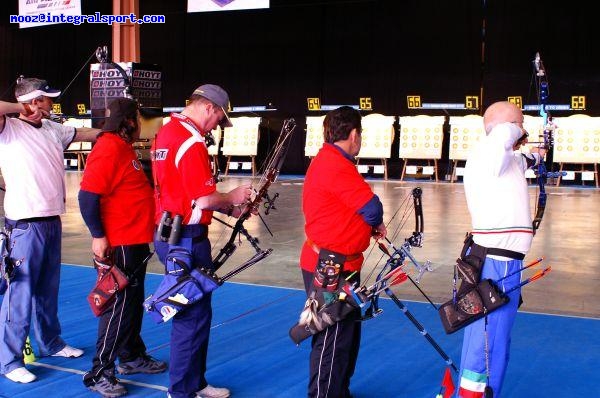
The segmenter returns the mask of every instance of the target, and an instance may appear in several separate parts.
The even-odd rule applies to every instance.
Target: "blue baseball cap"
[[[194,90],[193,95],[198,95],[203,97],[209,100],[221,108],[224,113],[224,117],[220,124],[221,128],[229,127],[233,126],[229,117],[226,110],[228,109],[229,105],[229,97],[227,93],[224,89],[217,85],[211,84],[206,84],[200,86]]]

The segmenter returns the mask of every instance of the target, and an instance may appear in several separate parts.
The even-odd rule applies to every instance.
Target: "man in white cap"
[[[208,238],[208,229],[214,209],[238,218],[244,209],[240,206],[250,198],[251,188],[249,184],[240,186],[227,193],[221,193],[216,190],[216,182],[212,173],[205,138],[208,133],[219,125],[223,127],[231,126],[226,111],[229,101],[228,94],[219,86],[207,84],[199,87],[190,96],[188,104],[180,114],[172,114],[170,122],[161,128],[157,135],[152,149],[155,186],[156,221],[160,232],[163,215],[172,219],[182,219],[181,236],[155,236],[154,246],[160,260],[166,265],[166,255],[178,257],[175,251],[186,252],[190,267],[203,267],[208,268],[212,267],[211,248]],[[230,394],[229,389],[210,386],[205,377],[207,352],[212,314],[211,297],[209,292],[199,300],[173,316],[169,370],[170,375],[169,396],[173,398],[227,398]]]
[[[23,350],[32,325],[39,350],[39,356],[79,357],[83,354],[82,350],[68,346],[61,337],[61,328],[58,318],[58,294],[61,259],[61,235],[62,231],[60,215],[65,212],[64,151],[72,141],[94,141],[99,129],[67,127],[48,120],[54,99],[60,95],[60,91],[51,89],[45,80],[34,78],[22,78],[16,83],[15,94],[18,103],[0,102],[0,166],[6,185],[6,192],[4,200],[5,226],[10,235],[11,258],[20,263],[11,279],[10,288],[5,291],[0,312],[0,372],[13,382],[29,383],[37,378],[24,367]],[[8,117],[9,114],[19,114],[18,117]]]

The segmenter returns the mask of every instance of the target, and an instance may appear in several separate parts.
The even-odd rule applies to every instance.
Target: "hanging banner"
[[[19,28],[25,28],[62,23],[64,23],[51,16],[62,16],[75,15],[81,15],[81,0],[64,0],[60,1],[52,0],[19,0]],[[26,22],[20,22],[21,18]]]
[[[199,12],[224,11],[269,8],[269,0],[188,0],[188,13]]]

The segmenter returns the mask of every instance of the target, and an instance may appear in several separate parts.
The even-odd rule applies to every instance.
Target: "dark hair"
[[[138,120],[137,113],[135,117],[128,117],[122,121],[117,132],[116,133],[123,139],[129,143],[134,142],[133,135],[138,129]],[[128,123],[132,120],[133,124]]]
[[[360,133],[362,128],[361,125],[361,115],[357,110],[349,106],[343,106],[341,107],[329,112],[326,116],[323,123],[324,141],[332,144],[338,141],[348,139],[351,131],[355,128]]]
[[[106,133],[110,134],[114,134],[118,136],[128,143],[132,143],[134,141],[133,134],[137,131],[138,127],[138,122],[137,113],[134,115],[128,115],[123,119],[121,121],[117,129],[113,131],[102,131],[96,136],[99,137]]]
[[[138,113],[139,107],[137,101],[131,98],[119,97],[110,102],[106,110],[106,118],[102,129],[106,132],[115,133],[127,142],[133,142],[133,134],[138,130]]]

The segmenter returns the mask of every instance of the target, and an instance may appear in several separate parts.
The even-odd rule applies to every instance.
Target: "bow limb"
[[[259,186],[255,191],[255,195],[245,207],[232,228],[231,234],[228,240],[213,260],[214,271],[218,270],[231,256],[237,248],[236,239],[242,235],[250,242],[256,253],[251,259],[239,266],[228,274],[230,277],[238,273],[268,256],[272,251],[272,249],[263,250],[259,245],[259,240],[251,235],[244,226],[245,221],[253,214],[257,214],[260,205],[265,199],[268,203],[268,210],[274,208],[274,198],[269,197],[268,192],[269,188],[276,180],[279,174],[287,153],[292,134],[296,127],[296,123],[294,119],[286,119],[284,123],[276,144],[271,154],[265,163],[265,168],[260,181]]]
[[[424,234],[424,221],[422,203],[422,190],[419,186],[412,190],[413,204],[415,215],[415,227],[411,236],[405,239],[404,243],[399,248],[395,247],[391,241],[385,238],[393,250],[393,254],[389,256],[391,260],[396,257],[395,263],[402,265],[407,258],[411,262],[416,269],[418,276],[414,279],[407,275],[407,279],[411,282],[432,305],[437,308],[429,298],[418,285],[422,277],[426,271],[432,271],[428,261],[424,264],[419,263],[416,258],[412,255],[411,251],[412,247],[422,247]]]
[[[123,97],[133,99],[133,97],[131,91],[131,80],[127,73],[118,63],[111,61],[107,63],[108,65],[113,67],[117,70],[118,70],[121,75],[123,78],[124,82]]]
[[[121,76],[123,80],[123,86],[124,84],[122,95],[123,97],[133,99],[131,91],[131,80],[129,76],[125,70],[117,63],[109,60],[108,51],[107,45],[106,46],[98,47],[95,53],[97,59],[100,63],[101,69],[105,70],[110,69],[114,69],[118,71]],[[108,96],[108,90],[106,86],[106,74],[103,79],[105,83],[103,88],[104,92],[104,107],[107,108]]]
[[[258,252],[254,255],[248,260],[237,267],[231,271],[219,278],[217,278],[219,284],[223,284],[227,280],[262,260],[272,253],[272,249],[270,248],[263,251]]]
[[[543,192],[541,187],[538,196],[538,201],[536,209],[536,213],[532,223],[534,235],[539,228],[544,214],[546,203],[546,198],[545,188]]]
[[[381,276],[386,273],[386,269],[390,266],[394,268],[403,262],[405,258],[397,258],[399,257],[395,250],[393,255],[382,241],[377,241],[377,245],[384,254],[381,257],[375,264],[364,280],[366,281],[370,280],[373,274],[385,256],[389,258],[380,273]],[[407,195],[400,204],[389,220],[386,224],[386,228],[390,231],[389,227],[393,221],[400,212],[402,210],[401,218],[393,232],[388,233],[388,236],[391,236],[392,240],[396,239],[399,233],[404,227],[408,219],[410,208],[408,201],[411,195]],[[415,207],[420,206],[420,201],[416,201],[415,197],[415,193],[420,196],[421,188],[416,188],[411,191],[413,199],[413,203],[416,220],[422,217],[422,210],[420,211]],[[416,221],[414,231],[411,237],[416,235],[422,234],[422,227],[423,223]],[[373,245],[364,260],[364,264],[370,256],[375,245]],[[385,240],[390,246],[390,248],[395,249],[390,239],[386,237]]]
[[[416,281],[418,283],[425,272],[431,270],[428,263],[423,265],[418,262],[411,252],[412,247],[422,247],[424,234],[424,221],[422,205],[422,190],[419,186],[412,190],[413,204],[415,216],[415,226],[411,236],[404,239],[404,243],[398,248],[387,238],[385,238],[393,252],[389,257],[393,258],[397,257],[401,265],[407,257],[417,270],[418,274]]]
[[[415,230],[412,235],[408,240],[410,246],[415,247],[421,247],[424,233],[424,221],[422,203],[422,190],[419,186],[413,189],[412,193],[415,212]]]
[[[552,132],[554,127],[551,121],[552,119],[546,108],[549,96],[549,85],[544,65],[538,52],[536,56],[533,62],[536,81],[536,86],[539,108],[539,114],[542,118],[543,124],[543,140],[538,147],[540,149],[550,150],[552,143]],[[544,158],[540,157],[536,172],[536,177],[539,190],[538,198],[535,215],[532,222],[533,234],[539,229],[545,210],[547,200],[547,196],[545,186],[547,182],[548,174]]]

